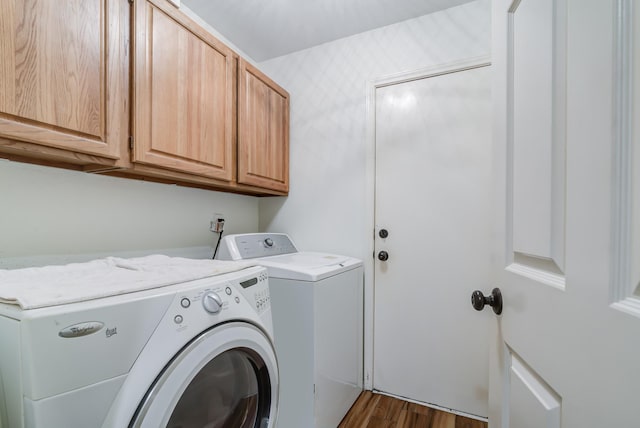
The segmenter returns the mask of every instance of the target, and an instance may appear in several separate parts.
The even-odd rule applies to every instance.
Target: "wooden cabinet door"
[[[165,0],[136,0],[134,8],[135,44],[134,77],[135,99],[134,103],[133,130],[134,142],[133,161],[231,182],[234,176],[234,116],[235,58],[233,52]]]
[[[129,4],[124,0],[1,0],[0,5],[0,135],[5,146],[8,140],[27,142],[115,159],[119,158],[122,143],[127,139],[129,113],[128,96],[129,62],[128,57],[129,17]]]
[[[239,128],[238,143],[238,183],[256,186],[283,192],[288,192],[289,186],[289,94],[282,88],[250,64],[240,58],[239,65],[238,113]]]

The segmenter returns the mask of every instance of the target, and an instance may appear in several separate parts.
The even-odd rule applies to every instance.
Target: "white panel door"
[[[489,427],[496,428],[553,428],[640,427],[637,399],[640,395],[640,170],[640,61],[640,0],[494,0],[493,5],[494,131],[498,237],[496,277],[504,299],[504,312],[491,323]]]
[[[489,287],[492,282],[492,227],[493,205],[491,199],[492,175],[490,67],[477,62],[473,65],[447,67],[418,79],[378,86],[375,93],[376,121],[375,241],[374,344],[373,388],[383,392],[481,417],[487,417],[488,395],[488,347],[487,336],[491,314],[474,312],[469,301],[473,289]],[[385,262],[377,258],[383,251],[389,255]],[[385,239],[380,234],[382,228],[389,233]]]

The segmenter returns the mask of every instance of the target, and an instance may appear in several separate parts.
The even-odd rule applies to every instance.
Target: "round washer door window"
[[[259,329],[247,323],[228,323],[214,328],[202,334],[185,347],[165,368],[147,393],[129,427],[206,428],[270,428],[274,426],[277,403],[277,369],[274,351],[269,341]]]

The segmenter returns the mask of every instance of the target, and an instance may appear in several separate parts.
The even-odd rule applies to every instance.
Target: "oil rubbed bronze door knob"
[[[389,257],[389,254],[385,251],[380,251],[377,256],[380,261],[387,261]]]
[[[482,311],[487,304],[492,307],[494,312],[498,315],[501,314],[503,302],[501,292],[499,288],[494,288],[490,296],[484,296],[480,290],[476,290],[472,293],[471,300],[473,307],[478,311]]]

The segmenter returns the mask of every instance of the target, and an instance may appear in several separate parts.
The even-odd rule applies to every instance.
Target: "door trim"
[[[373,79],[366,83],[366,195],[365,204],[367,208],[365,223],[367,229],[371,234],[367,244],[367,254],[374,254],[375,248],[375,216],[376,138],[375,132],[376,122],[375,114],[376,110],[375,98],[377,88],[448,74],[484,67],[491,65],[491,56],[485,55],[423,68],[407,72],[393,74]],[[364,260],[364,363],[364,388],[371,391],[373,387],[374,313],[374,293],[375,277],[374,260],[373,256]]]

